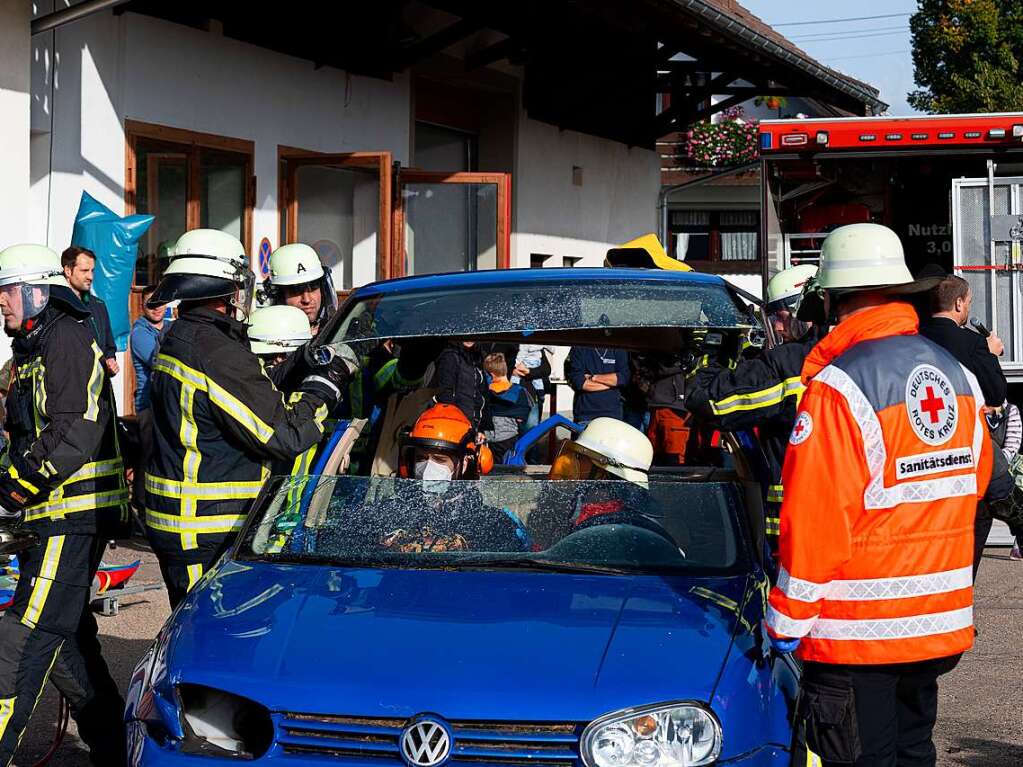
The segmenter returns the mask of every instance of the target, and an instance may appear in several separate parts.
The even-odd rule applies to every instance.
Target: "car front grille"
[[[579,741],[584,725],[571,723],[467,721],[447,721],[452,733],[453,745],[450,761],[462,765],[537,765],[541,767],[571,767],[579,762]],[[378,759],[384,762],[403,763],[399,748],[401,733],[409,722],[405,719],[377,718],[296,713],[280,714],[278,721],[278,741],[285,755],[331,757],[337,760],[357,760]]]

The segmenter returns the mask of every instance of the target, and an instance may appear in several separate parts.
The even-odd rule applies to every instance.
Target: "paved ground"
[[[940,767],[1019,767],[1023,762],[1023,721],[1020,690],[1023,686],[1023,562],[1009,562],[1006,549],[988,549],[978,584],[976,621],[980,632],[976,646],[953,673],[943,679],[940,712],[936,738]],[[124,600],[119,616],[98,619],[105,652],[114,677],[124,688],[136,661],[169,614],[165,592],[159,591]],[[56,699],[52,692],[46,693],[27,732],[16,765],[29,767],[46,751],[53,736]],[[108,553],[107,561],[128,562],[140,557],[144,561],[136,582],[160,582],[154,556],[143,547],[132,545]],[[89,762],[72,724],[70,732],[51,764],[63,767],[86,767]]]

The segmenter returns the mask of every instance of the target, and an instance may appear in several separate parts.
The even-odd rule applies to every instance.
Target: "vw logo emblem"
[[[412,721],[403,731],[400,744],[402,757],[410,767],[437,767],[447,761],[451,753],[452,745],[451,735],[446,725],[436,719],[428,717],[421,717]]]

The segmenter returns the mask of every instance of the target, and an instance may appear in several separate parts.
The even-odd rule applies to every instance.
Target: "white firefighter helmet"
[[[900,286],[910,287],[914,280],[906,264],[902,244],[897,234],[886,226],[870,223],[857,223],[838,227],[826,236],[821,249],[820,268],[817,278],[820,289],[841,291]],[[901,292],[917,292],[913,289]]]
[[[46,246],[34,244],[20,244],[11,246],[0,251],[0,286],[22,283],[37,285],[53,285],[68,286],[59,257],[56,252]]]
[[[782,308],[786,308],[794,312],[798,307],[799,301],[807,281],[817,274],[818,266],[810,264],[802,264],[781,271],[774,275],[768,283],[767,287],[766,308],[768,312]]]
[[[552,468],[550,477],[560,479],[588,479],[573,469],[575,454],[586,457],[596,466],[610,474],[642,486],[647,487],[649,469],[653,460],[653,447],[648,438],[638,429],[620,420],[602,416],[592,420],[574,442],[568,442]],[[572,464],[559,466],[559,462]]]
[[[19,327],[6,329],[9,336],[30,330],[33,319],[40,315],[49,303],[52,287],[65,288],[67,296],[77,303],[77,297],[72,295],[62,269],[59,256],[52,250],[42,245],[22,244],[8,247],[0,252],[0,292],[7,296],[8,304],[11,308],[11,316],[20,319]]]
[[[288,305],[279,305],[256,309],[249,319],[248,335],[252,351],[258,355],[275,355],[288,353],[310,340],[312,335],[308,318],[302,310]]]
[[[199,229],[186,232],[169,251],[173,257],[156,289],[147,302],[147,307],[154,308],[176,300],[183,301],[229,298],[240,318],[246,317],[251,307],[254,278],[241,242],[232,236],[218,230]]]
[[[324,269],[316,252],[311,246],[299,243],[285,245],[280,247],[271,254],[269,263],[271,284],[275,286],[283,286],[298,285],[320,280],[324,274]]]
[[[238,239],[223,231],[211,229],[195,229],[186,232],[180,236],[173,247],[169,249],[169,255],[173,258],[190,256],[195,257],[211,258],[244,268],[249,268],[249,261],[243,245]]]

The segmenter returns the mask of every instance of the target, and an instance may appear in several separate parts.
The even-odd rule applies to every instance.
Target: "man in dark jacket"
[[[972,292],[968,282],[960,276],[946,276],[928,294],[931,317],[921,323],[920,334],[942,347],[977,377],[986,405],[991,408],[1000,408],[1005,402],[1007,391],[1007,381],[1000,367],[997,356],[1004,352],[1004,346],[999,338],[993,333],[987,338],[965,327],[969,320],[972,303]],[[1008,475],[1008,466],[1000,450],[996,449],[991,481],[984,499],[978,503],[974,529],[974,578],[976,576],[993,522],[989,503],[1005,498],[1011,490],[1011,480]]]
[[[740,359],[732,369],[715,362],[698,370],[689,382],[685,403],[694,416],[720,429],[731,431],[758,429],[760,442],[770,473],[766,502],[765,532],[772,551],[776,549],[780,526],[779,513],[784,494],[781,478],[785,454],[795,420],[797,403],[805,388],[801,381],[801,370],[806,356],[824,334],[811,324],[800,321],[797,316],[804,287],[817,271],[814,266],[797,266],[779,273],[769,282],[767,312],[772,330],[783,343],[764,350],[756,357]]]
[[[117,443],[109,384],[89,321],[89,312],[64,280],[58,255],[43,246],[23,245],[0,251],[0,302],[6,335],[11,336],[16,374],[8,396],[6,428],[10,435],[9,466],[0,473],[0,516],[8,523],[21,519],[24,529],[38,537],[38,544],[19,552],[20,576],[12,604],[0,621],[0,765],[9,764],[48,676],[67,698],[94,764],[118,767],[126,762],[122,714],[124,703],[100,653],[95,621],[88,609],[90,586],[103,548],[97,537],[97,517],[108,508],[117,516],[127,509],[127,495]]]
[[[575,393],[573,408],[573,420],[583,427],[597,417],[608,417],[623,420],[623,407],[621,391],[630,381],[629,361],[627,352],[607,347],[572,347],[565,362],[565,377]]]
[[[986,403],[989,407],[998,408],[1004,403],[1007,392],[1007,383],[997,358],[1004,352],[1004,346],[999,338],[993,333],[987,338],[965,327],[969,320],[972,303],[972,293],[968,281],[958,276],[946,276],[929,294],[931,317],[921,323],[920,334],[944,348],[977,377]]]
[[[90,314],[90,324],[103,355],[103,363],[111,377],[118,374],[119,368],[116,357],[117,350],[106,305],[99,297],[91,295],[90,291],[93,282],[96,259],[95,254],[90,250],[72,245],[62,253],[61,263],[66,280],[89,310]]]
[[[172,607],[177,605],[235,538],[251,500],[259,493],[273,459],[288,461],[319,442],[328,411],[337,404],[358,361],[337,354],[310,371],[287,400],[268,378],[250,348],[245,324],[230,314],[247,314],[253,279],[241,242],[220,230],[192,230],[177,241],[174,258],[149,302],[153,306],[180,299],[179,317],[162,342],[154,367],[151,387],[155,442],[146,477],[146,520],[150,541],[159,560]]]
[[[484,416],[484,412],[487,388],[482,368],[482,359],[474,341],[452,341],[445,347],[436,360],[434,374],[430,386],[439,390],[436,396],[436,402],[444,404],[452,404],[458,407],[477,431],[483,431],[489,426]]]

